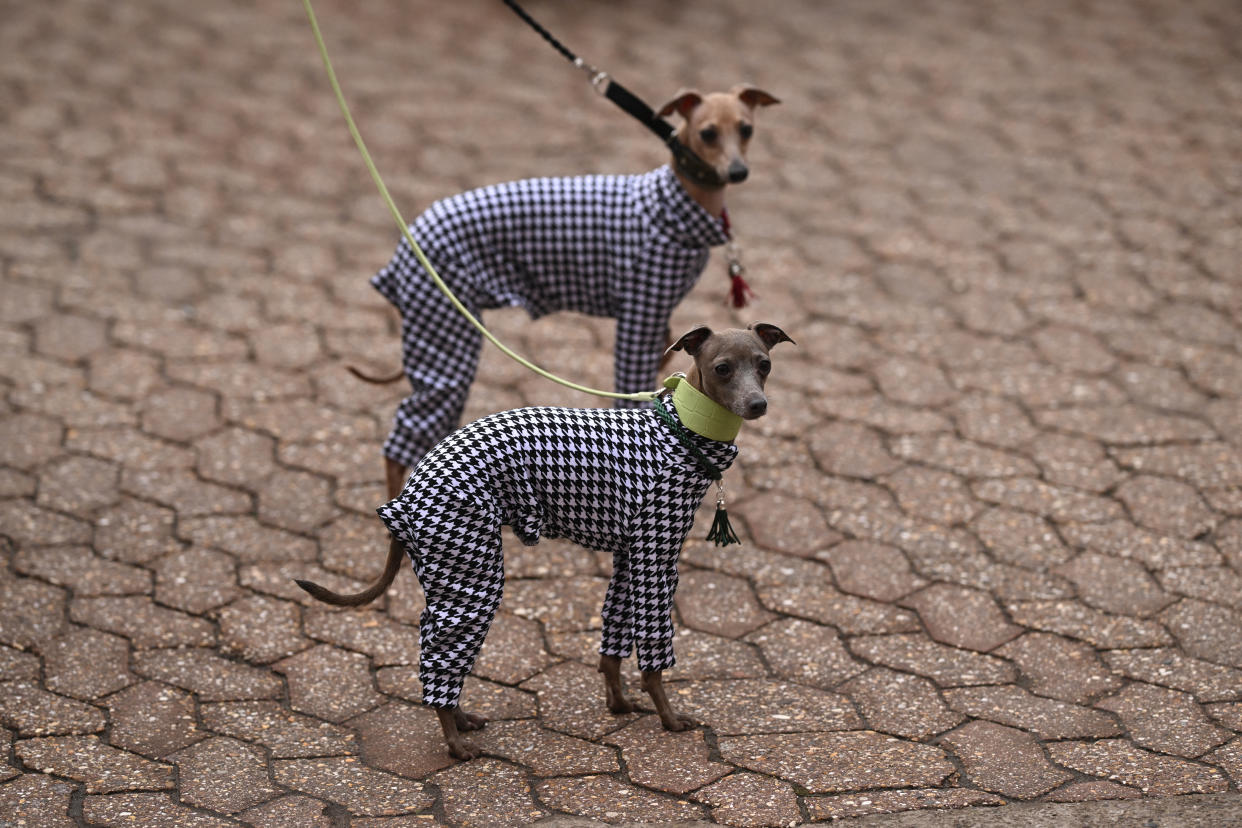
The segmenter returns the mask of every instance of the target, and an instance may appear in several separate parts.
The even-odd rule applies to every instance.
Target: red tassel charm
[[[731,283],[727,301],[733,308],[738,309],[744,308],[756,295],[744,278],[745,269],[740,260],[734,244],[731,229],[731,223],[726,209],[722,209],[721,218],[723,232],[726,238],[725,251],[727,259],[727,270]]]
[[[731,280],[729,295],[729,301],[733,308],[739,309],[746,307],[749,301],[755,297],[755,293],[743,277],[744,270],[739,262],[731,262],[729,266],[729,273]]]

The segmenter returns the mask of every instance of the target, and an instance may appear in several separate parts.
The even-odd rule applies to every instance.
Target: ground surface
[[[713,88],[749,79],[785,100],[761,115],[751,178],[729,201],[761,304],[740,317],[780,323],[799,343],[777,350],[771,414],[741,435],[742,458],[727,478],[745,548],[711,549],[700,524],[684,551],[673,700],[706,727],[669,736],[648,716],[607,716],[591,661],[607,562],[570,546],[508,547],[506,601],[466,697],[494,719],[480,738],[488,757],[463,765],[447,759],[430,713],[416,705],[418,588],[407,571],[376,610],[327,612],[292,587],[293,575],[345,586],[372,578],[382,559],[380,444],[400,388],[362,386],[343,365],[396,366],[397,324],[365,279],[390,256],[396,232],[346,138],[297,2],[6,3],[0,35],[0,724],[0,823],[36,825],[488,826],[544,819],[778,825],[914,809],[1024,803],[970,812],[973,825],[998,814],[1121,813],[1046,803],[1183,796],[1196,815],[1238,814],[1242,746],[1242,8],[1235,2],[727,2],[531,3],[566,41],[655,103],[685,84]],[[405,212],[466,187],[527,175],[643,171],[664,160],[652,138],[607,105],[496,1],[324,3],[318,8],[363,129]],[[496,331],[545,365],[596,385],[610,380],[610,325],[580,318],[491,315]],[[469,414],[527,403],[593,403],[528,375],[489,350]],[[674,325],[730,324],[718,256]]]

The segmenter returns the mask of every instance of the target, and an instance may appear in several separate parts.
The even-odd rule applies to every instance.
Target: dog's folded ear
[[[784,331],[777,326],[769,323],[756,322],[748,326],[760,339],[766,348],[770,350],[774,345],[780,342],[789,342],[792,344],[797,344]]]
[[[669,355],[672,351],[684,350],[691,356],[696,356],[703,344],[713,333],[709,327],[701,325],[684,334],[666,350],[665,355]]]
[[[693,89],[683,88],[668,102],[661,107],[658,113],[661,117],[666,117],[675,111],[684,118],[688,118],[689,113],[703,100],[701,93]]]
[[[780,103],[780,99],[763,90],[748,84],[738,84],[730,90],[747,106],[753,109],[758,106],[767,106]]]

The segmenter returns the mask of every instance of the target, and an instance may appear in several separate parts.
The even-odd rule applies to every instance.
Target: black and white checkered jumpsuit
[[[521,306],[534,318],[562,309],[616,319],[615,389],[626,394],[654,388],[671,313],[700,277],[712,246],[726,242],[722,224],[689,196],[668,165],[641,175],[529,179],[477,189],[436,202],[411,225],[412,234],[449,287],[472,313],[504,306]],[[372,284],[399,309],[403,320],[403,365],[413,392],[399,404],[384,455],[410,468],[458,423],[476,370],[482,337],[436,287],[402,239],[392,260],[372,278]],[[643,404],[618,400],[618,407],[637,407]]]
[[[602,608],[601,654],[625,658],[635,649],[640,670],[664,670],[674,665],[672,610],[680,549],[711,480],[653,409],[579,409],[538,407],[506,411],[480,419],[454,432],[425,455],[400,495],[376,511],[410,555],[427,600],[420,624],[420,671],[424,703],[433,707],[454,707],[502,597],[504,577],[500,527],[507,524],[526,545],[536,544],[541,537],[560,537],[613,555],[614,572]],[[734,462],[737,447],[690,433],[690,439],[721,471]],[[669,395],[664,403],[674,418],[678,417]]]

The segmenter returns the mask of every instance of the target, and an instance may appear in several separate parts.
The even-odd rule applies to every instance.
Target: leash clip
[[[599,95],[606,96],[608,85],[611,79],[607,72],[600,70],[588,63],[579,57],[575,57],[573,61],[574,66],[585,72],[592,86]]]

